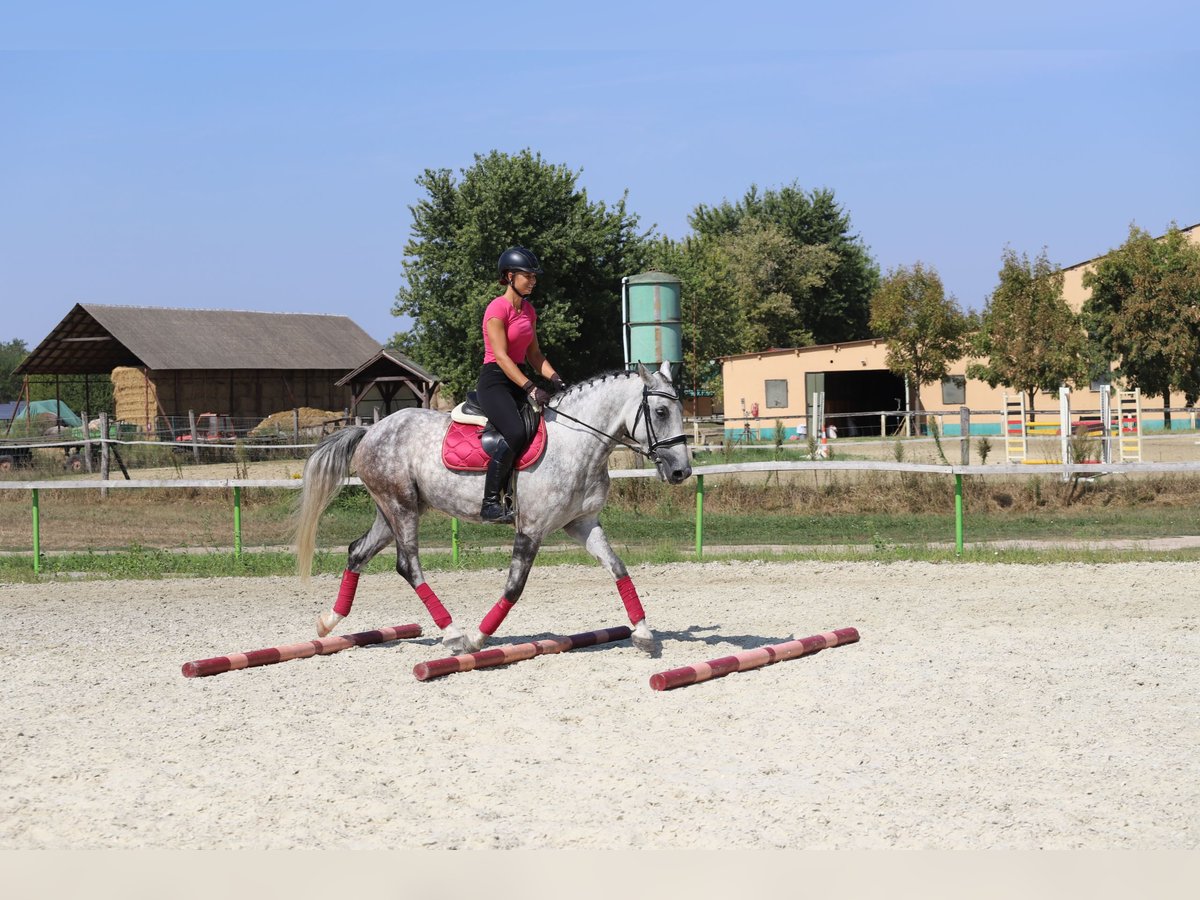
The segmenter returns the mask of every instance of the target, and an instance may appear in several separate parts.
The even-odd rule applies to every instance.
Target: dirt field
[[[1200,633],[1194,596],[1200,563],[977,567],[871,563],[705,564],[637,568],[632,574],[664,646],[660,659],[646,657],[625,643],[417,683],[412,665],[442,655],[432,636],[199,679],[181,677],[184,661],[308,639],[313,618],[336,594],[337,579],[243,579],[0,586],[8,634],[0,661],[4,696],[0,724],[0,848],[1196,848],[1200,843]],[[617,592],[599,567],[538,567],[501,637],[515,641],[624,623]],[[652,673],[850,624],[861,630],[862,642],[670,692],[649,690]],[[434,631],[418,601],[394,576],[365,579],[343,632],[414,622]],[[440,574],[434,586],[460,622],[474,625],[499,593],[498,573]]]

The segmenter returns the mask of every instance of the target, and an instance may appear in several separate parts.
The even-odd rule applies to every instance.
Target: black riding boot
[[[514,522],[514,511],[502,501],[501,492],[505,486],[511,472],[514,460],[514,455],[506,442],[501,438],[496,448],[496,454],[491,457],[485,474],[484,492],[481,510],[481,518],[484,524],[508,524]]]

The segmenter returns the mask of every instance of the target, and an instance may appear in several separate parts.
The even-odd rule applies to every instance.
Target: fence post
[[[40,523],[39,488],[32,488],[32,528],[33,550],[33,565],[35,574],[39,574],[41,569],[40,562]]]
[[[452,556],[452,563],[457,565],[459,561],[459,537],[460,523],[458,517],[452,517],[451,522]]]
[[[242,557],[242,550],[243,546],[242,542],[241,501],[241,486],[234,486],[234,540],[235,558],[240,561]]]
[[[100,475],[101,480],[106,481],[109,475],[109,462],[110,450],[107,437],[108,433],[108,419],[107,412],[101,412],[99,417],[101,434],[100,436],[101,452]],[[108,489],[105,487],[101,487],[101,497],[106,499]]]
[[[960,474],[955,474],[955,511],[956,533],[956,556],[961,557],[963,553],[963,491],[962,482],[963,476]]]
[[[194,460],[198,464],[200,460],[200,451],[196,423],[196,418],[193,410],[189,409],[188,414],[189,424]]]
[[[703,550],[703,509],[704,487],[704,474],[696,474],[696,506],[695,529],[695,552],[697,557],[702,556]]]
[[[90,437],[90,429],[87,409],[82,411],[83,427],[84,449],[84,468],[87,474],[92,474],[93,469],[91,455],[92,445]]]
[[[965,466],[969,465],[970,449],[969,437],[970,433],[970,421],[971,415],[969,407],[965,406],[960,406],[960,450],[961,464]]]

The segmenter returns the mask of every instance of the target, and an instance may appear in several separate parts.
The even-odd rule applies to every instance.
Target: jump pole
[[[233,670],[273,664],[293,659],[332,654],[353,647],[359,647],[401,639],[419,637],[422,633],[421,626],[416,623],[347,635],[307,641],[276,647],[187,662],[182,665],[182,674],[188,678],[214,675]]]
[[[860,636],[856,628],[848,627],[817,635],[753,649],[745,652],[655,674],[650,677],[650,688],[659,691],[668,690],[783,661],[809,655],[830,647],[857,642]]]
[[[632,631],[627,625],[562,637],[557,637],[520,644],[505,645],[476,652],[417,664],[412,671],[418,681],[425,681],[451,674],[476,669],[504,665],[541,655],[552,654],[623,640],[631,637]]]

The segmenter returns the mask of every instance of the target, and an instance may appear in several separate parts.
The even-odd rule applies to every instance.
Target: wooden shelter
[[[305,407],[349,411],[351,392],[340,382],[345,374],[378,353],[381,345],[348,317],[331,315],[77,304],[15,370],[25,376],[99,375],[113,379],[118,395],[117,418],[154,431],[157,417],[186,420],[188,412],[209,411],[245,419],[260,419],[277,411]]]
[[[437,378],[426,371],[402,353],[384,348],[378,351],[369,359],[337,382],[337,386],[349,386],[351,393],[351,414],[366,417],[385,416],[399,409],[409,407],[431,407],[434,393],[439,382]]]

